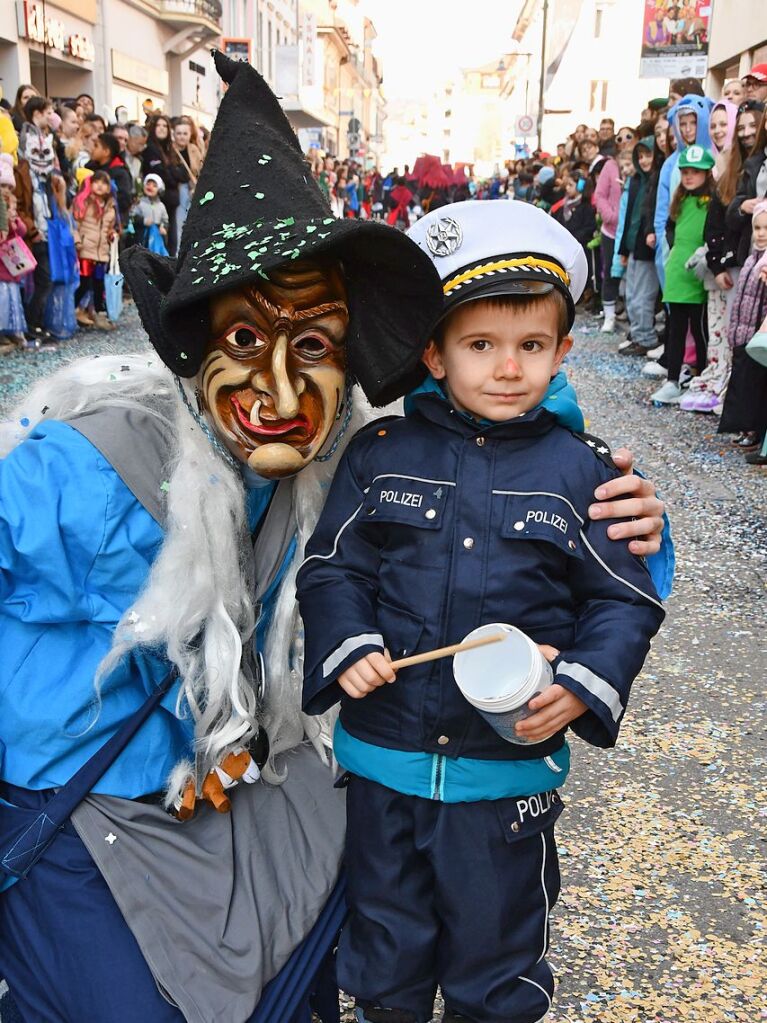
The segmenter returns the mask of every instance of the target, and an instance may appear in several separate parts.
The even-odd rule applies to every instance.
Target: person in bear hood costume
[[[431,260],[405,235],[380,223],[333,219],[276,98],[255,69],[215,53],[216,67],[227,85],[176,260],[134,246],[123,254],[122,265],[154,354],[81,360],[37,384],[13,415],[2,441],[0,469],[0,689],[5,696],[0,724],[0,969],[25,1019],[63,1021],[246,1021],[252,1019],[264,988],[338,902],[338,880],[344,837],[344,795],[333,787],[327,722],[301,715],[302,637],[294,593],[295,576],[343,448],[371,408],[401,397],[424,377],[420,356],[442,308],[442,290]],[[635,494],[625,505],[625,531],[647,554],[659,549],[660,507],[651,484],[627,475],[609,495]],[[337,992],[324,983],[323,1023],[338,1019]],[[276,1020],[309,1019],[306,1004]]]

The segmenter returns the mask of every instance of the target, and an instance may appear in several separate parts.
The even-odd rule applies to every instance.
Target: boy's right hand
[[[338,678],[338,683],[347,695],[354,699],[362,698],[384,684],[394,682],[396,678],[396,674],[391,667],[388,651],[383,654],[378,652],[370,653],[345,670]]]

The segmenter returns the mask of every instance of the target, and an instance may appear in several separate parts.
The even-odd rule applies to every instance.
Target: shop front
[[[41,93],[56,99],[74,98],[81,92],[94,93],[94,74],[96,59],[95,25],[97,20],[97,0],[62,0],[60,6],[49,0],[44,4],[38,0],[6,0],[0,6],[0,68],[4,92],[11,103],[19,85],[30,83]]]

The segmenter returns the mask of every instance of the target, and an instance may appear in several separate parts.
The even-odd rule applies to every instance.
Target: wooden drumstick
[[[459,643],[397,660],[391,663],[392,669],[396,671],[402,668],[438,659],[501,641],[507,637],[508,633],[503,632]]]

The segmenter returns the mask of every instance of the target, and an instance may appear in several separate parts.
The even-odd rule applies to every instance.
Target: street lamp
[[[547,29],[549,0],[543,0],[543,15],[541,49],[541,59],[537,123],[538,145],[539,150],[542,149],[542,132],[544,112],[544,100],[546,61],[545,57],[546,53]]]

